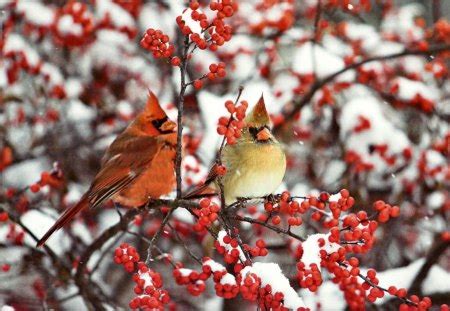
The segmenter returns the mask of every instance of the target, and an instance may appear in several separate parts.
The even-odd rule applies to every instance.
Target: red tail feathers
[[[39,247],[43,246],[50,236],[56,231],[60,229],[68,223],[74,218],[76,214],[85,208],[88,207],[88,200],[87,196],[83,196],[79,202],[65,211],[64,212],[55,223],[45,234],[37,243],[37,247]]]

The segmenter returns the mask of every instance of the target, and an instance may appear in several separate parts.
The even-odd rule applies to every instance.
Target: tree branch
[[[310,102],[316,92],[342,74],[352,69],[356,69],[365,64],[376,61],[383,61],[390,60],[406,56],[413,55],[425,56],[444,51],[450,50],[450,44],[444,44],[432,46],[426,51],[414,49],[406,49],[401,52],[387,55],[379,56],[368,58],[358,62],[351,64],[344,68],[328,76],[321,80],[315,82],[307,93],[297,102],[295,102],[293,106],[290,110],[283,112],[283,115],[286,121],[292,119],[300,109]],[[279,130],[283,123],[280,123],[274,127],[275,132]]]
[[[440,257],[447,249],[450,245],[450,241],[445,241],[438,235],[436,235],[435,240],[427,256],[423,265],[415,277],[411,284],[409,291],[411,294],[422,295],[422,284],[426,278],[433,265],[437,262]]]

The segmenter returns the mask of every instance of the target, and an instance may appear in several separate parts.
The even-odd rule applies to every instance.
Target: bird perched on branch
[[[137,207],[146,203],[149,198],[157,198],[172,191],[175,183],[174,161],[176,154],[176,145],[177,135],[175,131],[176,123],[168,119],[166,114],[159,104],[158,100],[154,94],[150,92],[145,108],[122,133],[118,135],[109,147],[102,159],[101,168],[91,185],[88,191],[84,194],[79,202],[65,211],[56,222],[38,242],[36,246],[42,246],[53,233],[71,221],[79,211],[89,207],[95,208],[101,205],[109,199],[126,207]]]
[[[261,96],[259,101],[250,113],[245,119],[245,127],[243,128],[241,137],[237,139],[236,143],[231,145],[225,145],[222,156],[222,162],[226,169],[225,175],[221,177],[226,205],[229,205],[235,202],[240,198],[252,198],[265,196],[273,193],[280,185],[284,176],[286,168],[286,161],[285,154],[281,145],[272,134],[270,127],[270,119],[265,106],[264,98]],[[216,171],[217,164],[211,170],[204,184],[187,194],[185,198],[194,198],[206,192],[209,187],[219,191],[219,176]]]

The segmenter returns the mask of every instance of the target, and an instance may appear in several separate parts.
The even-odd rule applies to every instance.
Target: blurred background
[[[450,82],[449,78],[450,34],[450,1],[330,0],[238,0],[239,9],[228,23],[233,27],[233,38],[215,51],[197,49],[188,63],[188,80],[197,79],[209,71],[209,64],[223,62],[226,66],[227,77],[204,81],[201,89],[189,87],[186,95],[183,179],[185,189],[203,181],[214,158],[221,138],[216,131],[218,117],[225,115],[224,101],[235,98],[241,85],[245,88],[241,97],[253,106],[262,93],[272,118],[275,134],[284,145],[288,158],[288,171],[281,189],[300,196],[337,191],[346,187],[357,201],[356,210],[371,211],[373,202],[379,199],[401,207],[401,215],[380,228],[377,242],[369,253],[358,256],[363,266],[377,269],[383,282],[410,289],[414,294],[430,296],[436,305],[450,302],[450,255],[449,251],[450,171]],[[112,206],[84,213],[68,228],[59,232],[48,244],[59,261],[34,248],[35,243],[24,227],[40,238],[61,211],[78,201],[97,171],[105,149],[143,107],[149,90],[154,92],[172,120],[176,119],[176,100],[180,85],[179,69],[165,59],[156,59],[138,43],[148,28],[161,29],[178,49],[182,39],[175,20],[189,4],[181,1],[109,0],[70,1],[0,0],[1,27],[0,98],[0,303],[24,310],[52,308],[70,310],[87,308],[76,284],[69,276],[59,273],[57,262],[76,266],[77,257],[104,231],[120,219]],[[123,233],[108,244],[111,253],[97,251],[89,267],[95,269],[89,281],[113,308],[126,308],[133,294],[131,279],[113,262],[111,247],[123,241],[133,242],[143,255],[146,248],[142,239]],[[169,267],[162,262],[155,262],[166,278],[165,286],[182,310],[237,310],[243,305],[221,300],[210,290],[195,300],[172,281]],[[328,278],[316,294],[297,287],[308,306],[316,310],[344,310],[347,306],[346,298],[335,284]],[[287,276],[295,274],[294,250],[278,236],[267,235],[273,246],[269,260],[278,262]],[[196,253],[208,253],[210,248],[204,238],[189,231],[192,219],[180,211],[173,223]],[[177,238],[168,234],[161,246],[188,267],[191,261]],[[142,215],[132,229],[149,238],[153,235],[161,221],[157,216]],[[323,230],[314,220],[306,218],[297,232],[304,236]],[[384,298],[375,305],[368,303],[367,309],[396,309],[397,302]],[[201,7],[209,17],[208,1],[199,1]],[[251,228],[246,228],[248,239],[252,239]],[[422,272],[424,261],[430,266]]]

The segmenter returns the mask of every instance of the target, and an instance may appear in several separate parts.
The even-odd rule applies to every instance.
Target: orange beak
[[[162,124],[160,128],[163,131],[171,131],[175,129],[176,127],[176,123],[170,120],[168,120]]]
[[[266,141],[270,139],[271,138],[271,134],[269,129],[265,128],[264,128],[258,132],[256,138],[259,141]]]

